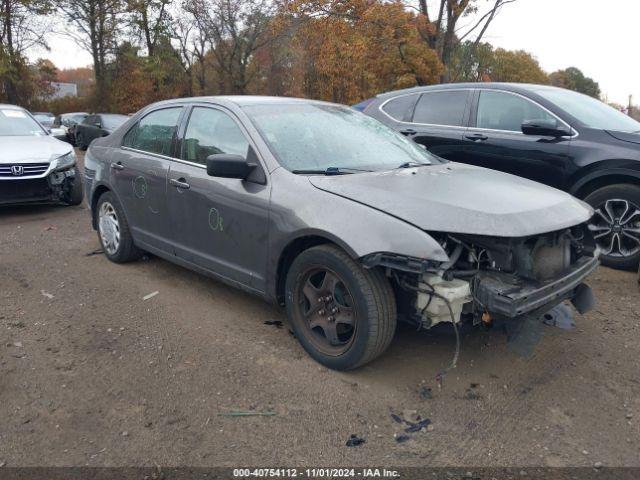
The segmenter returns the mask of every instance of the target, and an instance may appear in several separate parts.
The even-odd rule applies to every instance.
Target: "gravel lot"
[[[433,376],[450,361],[454,344],[452,335],[419,333],[401,327],[388,353],[370,365],[352,373],[335,373],[311,361],[285,327],[264,322],[285,321],[284,312],[250,296],[154,257],[125,266],[112,264],[101,253],[85,207],[0,207],[0,461],[9,466],[63,465],[334,466],[356,465],[363,466],[591,466],[597,462],[613,466],[640,466],[640,290],[634,274],[601,268],[591,279],[599,303],[595,311],[577,319],[578,329],[569,332],[549,327],[531,359],[518,357],[507,350],[505,337],[497,332],[473,331],[464,335],[459,366],[446,377],[442,389],[438,389]],[[401,414],[410,409],[433,422],[433,429],[413,434],[407,442],[398,443],[393,436],[403,431],[389,413]],[[274,416],[224,417],[218,413],[237,411],[274,411]],[[351,448],[344,445],[352,433],[367,441]],[[146,301],[143,297],[155,291],[160,293]]]

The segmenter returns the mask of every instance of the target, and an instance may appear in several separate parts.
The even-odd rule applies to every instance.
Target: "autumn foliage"
[[[549,83],[549,78],[532,55],[523,51],[508,51],[480,41],[494,15],[512,0],[442,0],[438,2],[419,1],[414,9],[407,0],[185,0],[176,3],[170,0],[3,0],[21,6],[18,17],[0,18],[0,26],[20,25],[22,19],[42,11],[41,1],[57,7],[79,45],[93,56],[92,67],[57,71],[49,61],[38,61],[31,66],[0,31],[0,100],[57,113],[80,110],[131,113],[152,102],[170,98],[199,95],[256,94],[306,97],[351,104],[387,91],[447,81],[495,81]],[[79,98],[50,99],[50,81],[74,82],[78,85]],[[590,84],[573,69],[554,73],[552,82],[571,88]],[[43,31],[31,32],[38,36],[40,46],[46,43]],[[492,8],[481,15],[479,8],[488,5]],[[476,13],[479,21],[468,21]]]
[[[401,2],[384,3],[376,0],[354,0],[347,2],[336,0],[309,2],[302,1],[290,3],[275,21],[273,35],[283,35],[288,41],[280,46],[274,42],[270,47],[269,60],[280,55],[276,50],[281,47],[288,51],[283,55],[291,67],[286,74],[287,88],[285,94],[323,99],[343,103],[351,103],[387,90],[391,90],[436,82],[442,70],[442,66],[436,54],[420,37],[419,29],[423,20],[404,8]]]

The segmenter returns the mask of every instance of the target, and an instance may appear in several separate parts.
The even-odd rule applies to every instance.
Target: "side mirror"
[[[95,126],[99,129],[102,129],[102,123],[100,122],[96,122]]]
[[[226,154],[213,154],[206,158],[207,175],[215,177],[233,178],[245,180],[256,167],[258,165],[248,162],[242,155]]]
[[[545,120],[527,120],[522,123],[521,128],[522,132],[527,135],[550,136],[554,137],[571,136],[571,131],[557,121],[544,119]]]

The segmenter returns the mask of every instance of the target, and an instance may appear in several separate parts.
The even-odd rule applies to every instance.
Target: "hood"
[[[49,136],[0,136],[0,151],[2,151],[0,158],[0,164],[23,163],[33,163],[48,162],[55,158],[66,154],[72,151],[72,147],[68,144]]]
[[[640,132],[635,132],[633,133],[629,132],[615,131],[605,130],[608,134],[617,139],[623,141],[638,144],[640,144]]]
[[[445,164],[388,171],[336,176],[313,176],[308,179],[316,188],[364,204],[410,223],[423,230],[507,237],[518,237],[538,234],[566,228],[587,221],[594,212],[588,205],[559,190],[515,176],[483,168],[449,162]]]

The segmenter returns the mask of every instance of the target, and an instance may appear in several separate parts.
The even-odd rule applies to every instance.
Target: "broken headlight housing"
[[[76,160],[75,153],[72,151],[62,156],[58,157],[54,160],[54,166],[53,171],[59,171],[66,170],[75,166]]]

